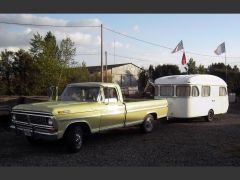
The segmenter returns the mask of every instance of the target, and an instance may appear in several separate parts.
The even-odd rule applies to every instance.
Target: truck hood
[[[57,101],[55,102],[44,102],[38,103],[24,104],[18,105],[13,108],[13,111],[16,110],[31,111],[47,113],[50,113],[54,115],[57,115],[61,113],[64,114],[77,113],[93,111],[92,106],[92,105],[98,103],[96,102],[85,102],[67,101]]]

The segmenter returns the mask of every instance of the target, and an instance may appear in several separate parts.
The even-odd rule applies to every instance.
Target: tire
[[[148,115],[144,118],[144,122],[141,124],[141,129],[143,133],[150,133],[153,129],[153,120],[154,120],[153,116],[149,114],[150,115]]]
[[[212,122],[214,119],[214,112],[211,108],[208,112],[208,114],[209,115],[205,116],[206,121],[208,122]]]
[[[67,147],[69,151],[70,152],[74,153],[79,152],[82,146],[82,128],[79,126],[72,126],[74,127],[70,127],[70,129],[68,129],[64,137],[64,140]]]

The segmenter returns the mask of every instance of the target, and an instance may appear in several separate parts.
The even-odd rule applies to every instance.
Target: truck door
[[[105,98],[103,104],[102,102],[101,114],[100,131],[102,130],[114,128],[118,127],[122,127],[124,126],[125,116],[125,105],[121,102],[119,100],[119,96],[118,96],[116,88],[112,87],[104,87],[104,94]]]

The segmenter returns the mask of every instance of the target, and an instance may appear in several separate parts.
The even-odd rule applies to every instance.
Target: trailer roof
[[[227,86],[226,82],[222,79],[216,76],[212,75],[195,74],[193,75],[178,75],[166,76],[159,78],[156,79],[154,83],[155,84],[197,84],[214,85],[218,85]]]

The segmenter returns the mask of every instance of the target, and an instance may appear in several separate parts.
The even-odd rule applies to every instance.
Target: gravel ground
[[[228,113],[217,117],[215,121],[208,123],[201,118],[189,120],[172,120],[167,123],[156,122],[154,131],[149,134],[141,134],[139,128],[135,127],[124,129],[118,129],[99,134],[92,135],[85,141],[82,149],[79,153],[73,154],[67,153],[63,145],[62,141],[52,142],[43,142],[35,146],[30,145],[24,137],[15,135],[15,133],[4,127],[4,123],[0,125],[0,166],[62,166],[60,167],[72,166],[76,167],[83,166],[173,166],[240,166],[240,103],[238,104],[231,104]]]

